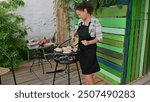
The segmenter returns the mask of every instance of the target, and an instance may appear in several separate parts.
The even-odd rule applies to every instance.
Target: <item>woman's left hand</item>
[[[80,41],[82,42],[82,44],[86,46],[89,45],[89,41],[85,40]]]
[[[93,44],[97,43],[99,40],[96,38],[92,40],[83,40],[81,41],[83,45],[87,46]]]

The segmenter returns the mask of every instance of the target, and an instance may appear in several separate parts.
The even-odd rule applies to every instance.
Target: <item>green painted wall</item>
[[[132,0],[132,14],[131,25],[130,38],[128,58],[127,73],[126,79],[126,83],[129,83],[146,74],[147,74],[148,71],[146,71],[148,67],[146,66],[147,64],[147,59],[148,45],[149,38],[148,23],[148,14],[147,16],[149,9],[149,0],[136,0],[138,1]]]
[[[125,5],[121,7],[123,8],[118,8],[117,6],[113,7],[109,7],[103,8],[102,13],[99,9],[98,11],[99,11],[98,15],[97,13],[94,14],[99,20],[102,26],[103,35],[103,39],[102,42],[98,43],[97,44],[98,48],[97,52],[97,56],[101,69],[101,71],[97,73],[99,75],[105,79],[113,84],[121,84],[121,80],[123,72],[124,56],[124,44],[126,32],[127,12],[128,7],[129,6]]]
[[[116,6],[110,7],[104,7],[102,11],[99,8],[94,14],[94,16],[98,18],[102,26],[103,36],[103,41],[99,43],[97,43],[97,57],[99,64],[101,68],[101,71],[96,74],[98,75],[104,79],[112,84],[127,84],[148,73],[148,66],[147,68],[148,62],[148,51],[150,39],[150,27],[150,13],[148,13],[150,10],[150,5],[149,7],[150,1],[148,0],[131,0],[131,2],[127,5],[123,5],[121,9]],[[76,17],[75,21],[76,27],[78,23],[78,19]]]

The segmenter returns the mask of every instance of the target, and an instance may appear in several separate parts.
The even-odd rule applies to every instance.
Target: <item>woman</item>
[[[96,42],[101,41],[102,37],[101,26],[99,22],[96,18],[92,16],[93,8],[91,4],[87,1],[83,1],[83,2],[79,4],[76,8],[76,13],[80,19],[79,21],[78,30],[77,28],[77,33],[79,37],[78,47],[80,52],[80,58],[79,60],[83,76],[87,85],[92,85],[94,84],[93,73],[100,71],[100,69],[99,65],[97,61],[96,55],[96,51],[97,45],[96,47]]]

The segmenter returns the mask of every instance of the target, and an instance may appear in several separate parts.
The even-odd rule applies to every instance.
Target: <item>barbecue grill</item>
[[[77,52],[65,53],[60,52],[58,53],[59,52],[54,52],[54,60],[59,63],[64,64],[68,64],[69,63],[70,64],[78,61],[79,60],[77,56]]]
[[[77,57],[78,55],[78,53],[74,51],[72,50],[74,49],[67,51],[69,52],[67,52],[63,50],[59,50],[62,49],[62,45],[71,40],[72,39],[67,40],[61,44],[59,44],[61,45],[57,47],[61,49],[57,50],[54,49],[54,60],[56,63],[53,80],[53,84],[54,86],[56,74],[57,70],[58,64],[66,64],[66,69],[68,72],[68,84],[70,84],[70,68],[69,64],[71,64],[76,63],[77,70],[79,78],[80,83],[81,85],[81,80],[79,70],[78,65],[77,61],[78,63],[79,57]],[[69,47],[70,50],[72,47]]]

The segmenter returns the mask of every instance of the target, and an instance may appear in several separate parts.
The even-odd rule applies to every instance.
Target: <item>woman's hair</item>
[[[94,13],[93,12],[93,7],[88,1],[84,0],[83,2],[76,6],[75,10],[85,11],[83,10],[86,9],[88,10],[86,11],[90,14]]]

